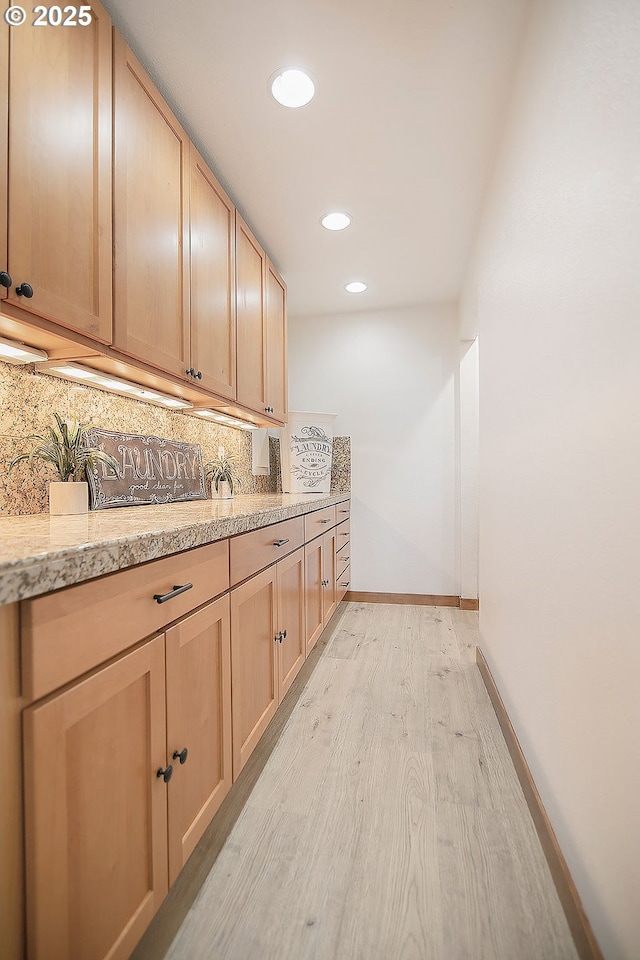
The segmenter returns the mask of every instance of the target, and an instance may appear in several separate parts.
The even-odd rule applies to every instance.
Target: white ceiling
[[[269,253],[288,283],[290,318],[457,300],[523,30],[528,0],[223,0],[103,0],[104,5]],[[288,66],[305,68],[316,81],[316,96],[308,106],[293,110],[280,106],[270,96],[268,80],[278,69]],[[345,232],[332,233],[319,226],[320,216],[334,209],[347,210],[354,220]],[[345,293],[344,283],[363,278],[370,286],[361,296]]]

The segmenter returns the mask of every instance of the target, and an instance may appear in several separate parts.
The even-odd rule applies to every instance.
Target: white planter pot
[[[49,511],[51,515],[58,516],[88,514],[88,482],[51,482],[49,486]]]
[[[232,499],[234,495],[228,481],[220,481],[218,485],[218,489],[216,492],[215,484],[212,484],[212,499]]]

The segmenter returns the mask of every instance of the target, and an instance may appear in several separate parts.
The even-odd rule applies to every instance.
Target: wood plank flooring
[[[168,900],[163,916],[133,955],[138,960],[390,960],[576,960],[577,955],[498,723],[476,666],[477,613],[446,607],[409,606],[347,602],[320,640],[316,666],[288,696],[288,717],[272,750],[266,739],[255,753],[268,749],[266,758],[254,760],[253,782],[238,785],[244,804],[202,886],[173,939],[170,918],[189,884],[202,882],[204,853],[191,859]],[[212,844],[223,826],[214,824]]]

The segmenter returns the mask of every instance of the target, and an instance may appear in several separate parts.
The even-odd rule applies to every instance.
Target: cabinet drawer
[[[336,590],[337,604],[342,600],[350,585],[350,565],[345,568],[345,569],[340,576],[338,576],[336,583]]]
[[[335,505],[323,509],[312,512],[304,516],[304,529],[305,543],[309,541],[325,532],[336,524],[336,510]]]
[[[348,519],[338,523],[336,530],[336,549],[338,551],[350,542],[350,520]]]
[[[232,586],[246,579],[295,550],[304,543],[304,528],[303,517],[296,517],[235,537],[230,542],[230,569]]]
[[[350,518],[350,500],[346,500],[337,504],[335,508],[336,510],[336,522],[339,523],[346,518]]]
[[[337,580],[343,579],[345,570],[350,566],[350,549],[348,545],[341,551],[336,553],[336,576]]]
[[[137,566],[24,602],[21,606],[22,638],[23,694],[30,700],[35,700],[72,680],[186,614],[229,588],[228,539],[195,549]],[[175,587],[192,583],[191,588],[160,603],[154,598],[168,595]]]

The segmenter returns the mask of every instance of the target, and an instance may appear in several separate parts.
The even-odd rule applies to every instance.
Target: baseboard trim
[[[572,935],[580,960],[604,960],[581,902],[580,898],[537,789],[533,778],[500,694],[481,649],[476,647],[476,661],[499,723],[517,774]]]
[[[464,610],[479,611],[479,599],[472,599],[460,598],[460,609]]]
[[[347,591],[343,599],[346,601],[376,603],[422,605],[460,607],[460,598],[456,596],[412,594]]]

